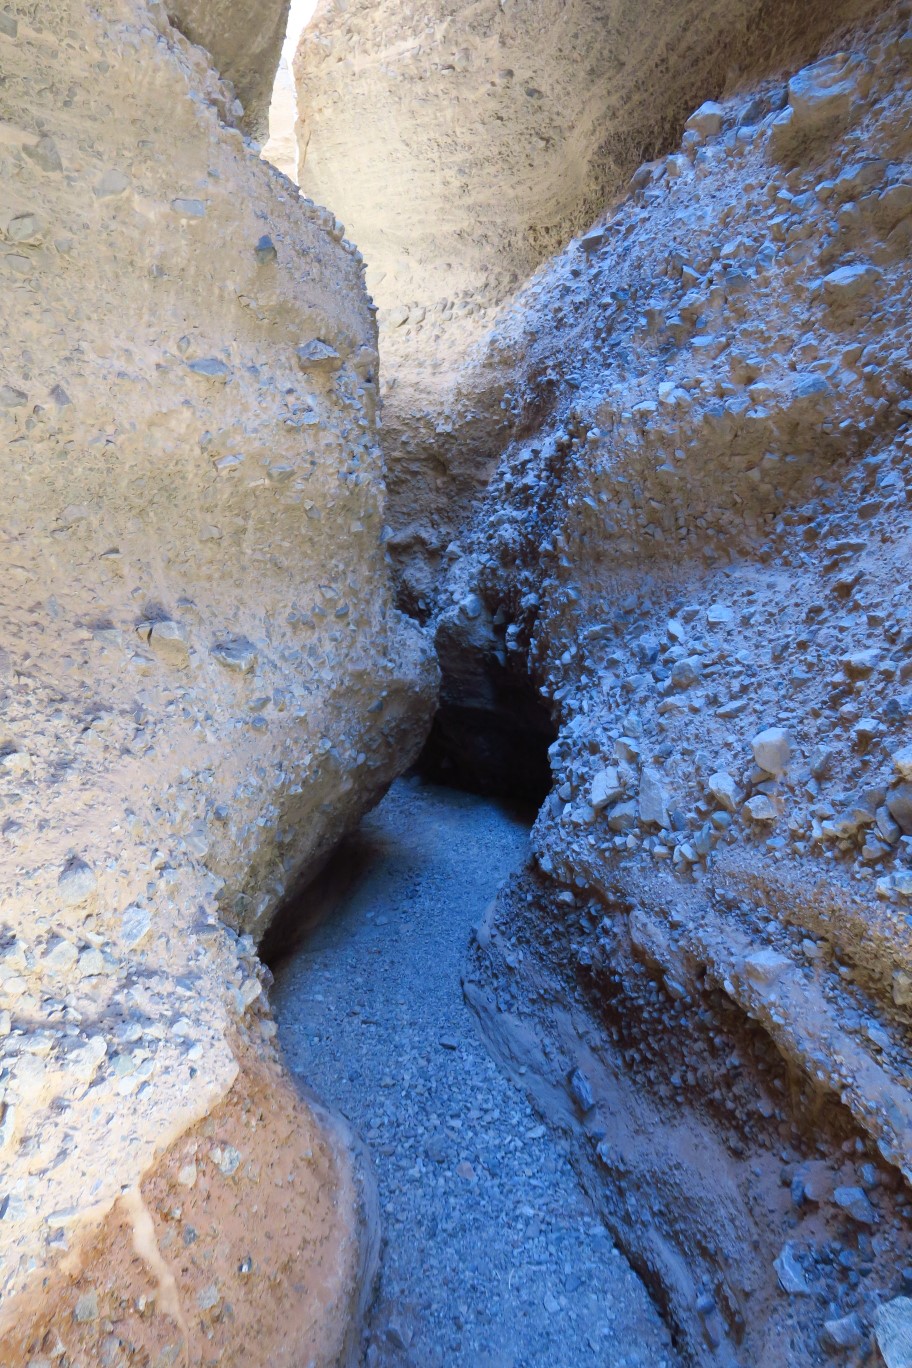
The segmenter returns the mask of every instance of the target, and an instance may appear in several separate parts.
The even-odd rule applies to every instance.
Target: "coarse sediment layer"
[[[681,150],[651,167],[643,189],[536,277],[499,326],[514,355],[526,341],[529,360],[513,387],[519,409],[543,402],[541,374],[549,365],[554,394],[546,420],[505,452],[465,556],[454,568],[438,631],[478,641],[487,620],[489,654],[535,677],[560,722],[551,757],[555,788],[536,825],[546,870],[579,871],[656,909],[688,907],[677,930],[752,1015],[761,1016],[815,1072],[852,1098],[897,1164],[912,1165],[901,1056],[909,943],[904,908],[912,827],[906,807],[909,666],[905,574],[911,378],[904,343],[912,210],[907,35],[884,30],[778,86],[696,112]],[[834,1043],[842,1031],[856,1041],[858,1077]],[[807,1030],[789,1002],[816,1001]],[[870,1011],[882,1017],[882,1037],[867,1033]],[[561,357],[573,356],[573,370],[561,384]]]
[[[858,1154],[859,1176],[832,1180],[869,1193],[883,1262],[855,1300],[865,1338],[907,1246],[906,1199],[893,1178],[912,1176],[912,1101],[908,1039],[911,976],[912,808],[909,801],[912,644],[908,621],[912,383],[906,342],[912,229],[911,34],[906,5],[783,83],[766,82],[692,114],[679,149],[638,172],[633,193],[538,273],[499,318],[475,371],[506,387],[513,431],[476,518],[460,535],[437,620],[437,638],[462,669],[444,681],[444,700],[458,710],[462,681],[509,675],[535,680],[559,730],[550,752],[554,787],[532,834],[538,866],[552,882],[552,918],[569,923],[556,980],[582,984],[593,1017],[646,1014],[682,1015],[701,1065],[691,1085],[664,1080],[668,1116],[732,1089],[730,1113],[712,1124],[744,1161],[741,1197],[749,1210],[752,1157],[779,1142],[787,1149],[820,1099],[835,1099],[846,1114],[817,1140]],[[737,1095],[737,1076],[758,1077],[738,1044],[738,1017],[745,1035],[758,1027],[800,1081],[775,1099]],[[801,1276],[828,1297],[841,1294],[828,1269],[842,1246],[806,1225],[792,1238]],[[783,1362],[809,1362],[820,1349],[810,1307],[780,1271],[779,1290],[801,1330]],[[619,1078],[655,1084],[664,1067],[653,1051],[613,1049],[610,1035],[603,1043]],[[730,1334],[763,1358],[744,1299],[746,1288],[717,1298]],[[528,1001],[560,1037],[554,987],[531,983]],[[729,1351],[695,1329],[693,1351],[721,1364]],[[730,1060],[713,1058],[712,1033],[729,1042]],[[859,1225],[836,1210],[852,1251]]]
[[[674,149],[686,118],[701,101],[723,97],[756,77],[796,68],[844,25],[881,8],[877,0],[793,4],[788,0],[644,0],[572,0],[564,5],[527,0],[483,0],[469,7],[441,6],[434,0],[367,2],[323,0],[300,42],[294,63],[299,118],[300,176],[304,192],[339,213],[368,262],[368,286],[380,307],[390,527],[401,602],[426,619],[450,544],[493,473],[498,451],[512,427],[512,369],[524,366],[519,353],[499,368],[482,341],[497,324],[499,308],[536,267],[582,232],[626,186],[642,162]],[[540,318],[545,349],[551,320]]]

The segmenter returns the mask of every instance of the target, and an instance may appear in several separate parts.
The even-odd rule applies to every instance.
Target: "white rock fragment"
[[[77,1206],[68,1206],[70,1207],[59,1208],[49,1213],[46,1220],[46,1224],[50,1230],[64,1230],[72,1228],[77,1224],[84,1214],[81,1208]]]
[[[103,955],[96,947],[88,947],[79,954],[78,961],[78,969],[83,977],[96,977],[104,973],[106,969],[106,965]]]
[[[74,1319],[77,1323],[90,1323],[98,1319],[99,1313],[97,1293],[93,1288],[80,1296],[76,1303],[73,1315]]]
[[[27,145],[22,149],[27,157],[42,170],[50,174],[63,171],[63,164],[55,142],[50,136],[45,135],[39,138],[38,142],[32,145]]]
[[[596,774],[591,785],[589,795],[589,803],[596,813],[601,811],[619,798],[623,791],[619,778],[619,773],[617,767],[607,767]]]
[[[44,957],[43,964],[48,971],[58,974],[66,974],[75,964],[78,957],[77,949],[70,941],[63,938],[57,938],[50,946]]]
[[[844,308],[866,299],[881,279],[881,272],[869,262],[858,262],[835,269],[823,278],[824,297],[829,305],[834,308]]]
[[[98,1034],[91,1037],[81,1046],[69,1053],[66,1060],[67,1068],[76,1078],[84,1082],[88,1082],[94,1077],[99,1065],[107,1053],[107,1044],[104,1038]]]
[[[8,774],[25,774],[31,767],[31,757],[27,751],[10,745],[9,747],[0,751],[0,772]]]
[[[130,183],[129,179],[124,173],[117,169],[110,169],[101,176],[96,185],[94,193],[98,199],[106,199],[116,197],[125,193],[129,187]]]
[[[297,347],[295,351],[299,366],[306,371],[324,372],[328,373],[336,371],[342,366],[342,358],[336,349],[330,344],[320,339],[314,339]]]
[[[903,780],[912,781],[912,746],[907,746],[898,751],[894,752],[891,758],[895,769]]]
[[[735,813],[739,795],[737,786],[731,774],[726,771],[718,771],[709,776],[707,783],[707,789],[714,802],[721,808],[730,813]]]
[[[97,883],[96,876],[87,863],[81,859],[75,857],[67,865],[58,877],[58,895],[64,906],[76,906],[87,900],[95,890]]]
[[[237,637],[214,645],[211,649],[211,654],[221,665],[230,670],[241,673],[250,673],[255,667],[258,659],[256,649],[250,641],[243,637]]]
[[[189,665],[189,649],[186,630],[180,623],[170,620],[156,621],[152,626],[149,636],[149,643],[154,653],[166,664],[175,668],[184,669]]]
[[[751,821],[758,824],[766,824],[775,822],[777,815],[776,811],[769,797],[763,794],[757,794],[746,801],[743,811],[746,817]]]
[[[8,1146],[14,1137],[17,1111],[15,1104],[10,1103],[0,1103],[0,1153]]]
[[[41,221],[36,214],[29,212],[16,215],[8,221],[6,228],[6,237],[11,241],[26,246],[39,246],[44,240],[44,229]]]
[[[874,1317],[875,1337],[887,1368],[912,1368],[912,1299],[905,1297],[897,1297],[877,1307]]]
[[[733,610],[727,605],[722,603],[714,603],[709,606],[706,614],[707,624],[712,627],[721,627],[730,625],[733,622],[734,616]]]
[[[193,373],[211,381],[215,384],[222,385],[227,384],[230,374],[230,368],[225,362],[216,357],[194,359],[187,363],[187,368]]]
[[[806,1277],[792,1245],[788,1242],[782,1249],[779,1255],[774,1261],[774,1265],[780,1286],[788,1295],[808,1295],[810,1291]]]
[[[787,731],[778,727],[772,727],[764,730],[754,736],[751,745],[755,762],[760,769],[776,778],[788,770],[791,753],[791,741]]]
[[[171,201],[171,209],[180,216],[187,219],[202,219],[206,216],[207,207],[204,201],[193,198],[177,197]]]
[[[121,929],[123,942],[129,948],[134,948],[141,944],[150,930],[151,922],[149,913],[141,907],[135,904],[131,904],[122,912]]]
[[[659,772],[649,767],[644,767],[641,777],[639,791],[639,811],[640,819],[644,824],[657,826],[666,830],[670,825],[667,791]]]
[[[825,127],[848,116],[856,86],[854,76],[848,68],[845,54],[836,54],[799,71],[789,80],[788,91],[789,106],[799,132],[811,134]]]
[[[694,111],[685,123],[685,129],[695,133],[704,138],[716,136],[721,130],[724,111],[722,106],[716,102],[711,100],[705,102]]]
[[[237,1171],[243,1157],[236,1148],[230,1144],[223,1146],[214,1146],[210,1151],[209,1157],[218,1169],[226,1176],[231,1176]]]
[[[610,829],[618,833],[629,831],[635,827],[637,816],[637,807],[633,801],[627,800],[614,805],[608,813],[607,822]]]
[[[891,993],[894,1004],[900,1007],[907,1007],[912,1005],[912,974],[904,970],[894,970],[892,974]]]

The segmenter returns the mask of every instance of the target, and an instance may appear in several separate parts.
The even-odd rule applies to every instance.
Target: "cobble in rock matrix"
[[[645,1293],[583,1195],[565,1157],[519,1092],[506,1081],[477,1037],[459,985],[470,932],[503,877],[526,856],[527,826],[491,801],[401,780],[361,827],[367,866],[344,904],[277,972],[273,1001],[287,1063],[360,1129],[376,1158],[386,1244],[366,1355],[367,1365],[485,1368],[661,1368],[674,1362],[664,1331]]]

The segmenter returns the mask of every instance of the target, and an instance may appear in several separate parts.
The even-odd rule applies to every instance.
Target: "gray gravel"
[[[385,1238],[381,1277],[366,1344],[365,1364],[481,1368],[657,1368],[669,1361],[664,1332],[646,1293],[588,1204],[568,1164],[521,1094],[501,1075],[476,1034],[459,985],[469,935],[504,877],[523,862],[527,841],[527,824],[495,802],[410,781],[400,781],[362,827],[371,854],[339,909],[278,969],[273,1001],[287,1063],[331,1105],[345,1114],[365,1138],[376,1162]]]

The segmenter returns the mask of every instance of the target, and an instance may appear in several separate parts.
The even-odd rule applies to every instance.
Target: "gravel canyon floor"
[[[496,1067],[477,1032],[460,990],[469,937],[504,878],[527,856],[528,826],[518,815],[489,800],[407,779],[394,786],[345,853],[354,881],[311,935],[278,969],[273,1004],[288,1066],[358,1128],[375,1158],[386,1245],[377,1297],[368,1324],[367,1365],[464,1368],[657,1368],[677,1362],[645,1291],[585,1198],[567,1161],[528,1103]]]

